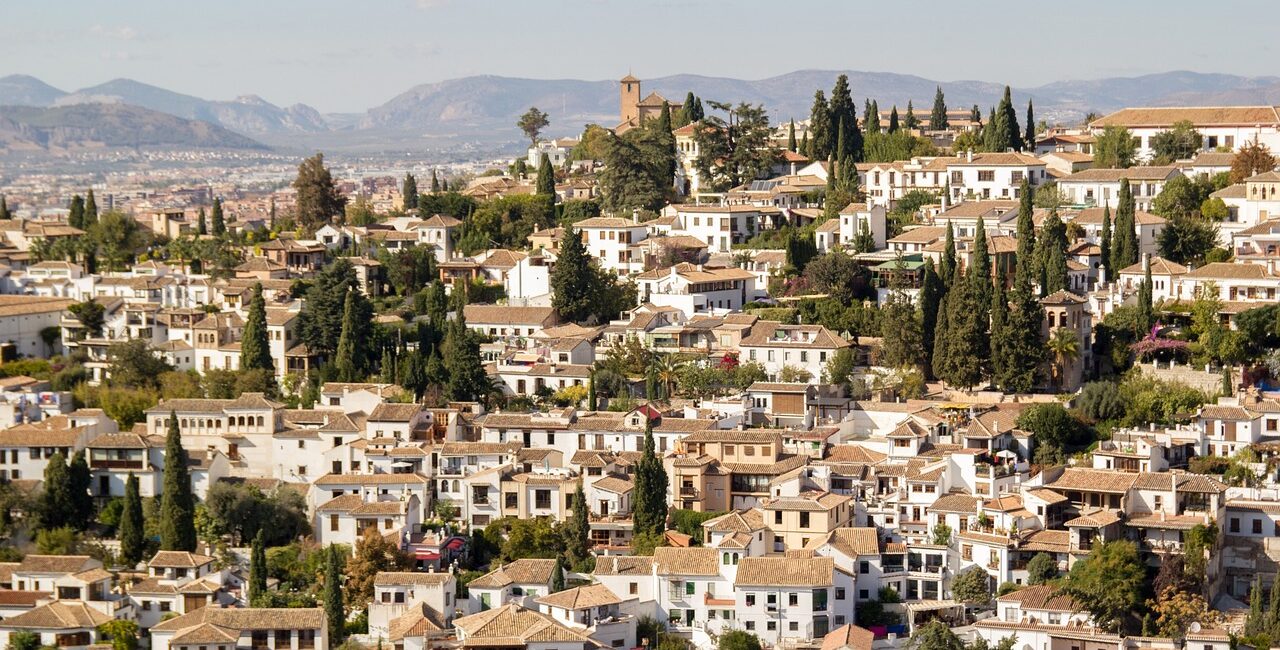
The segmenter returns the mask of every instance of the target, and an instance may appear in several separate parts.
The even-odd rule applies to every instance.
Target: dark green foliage
[[[1137,148],[1133,134],[1124,127],[1113,125],[1105,127],[1102,133],[1095,136],[1094,155],[1094,168],[1129,168],[1136,162],[1137,154]]]
[[[304,305],[298,317],[299,324],[298,329],[299,336],[312,352],[326,358],[332,358],[337,349],[343,326],[347,295],[351,293],[355,312],[353,320],[358,326],[356,336],[358,340],[368,341],[372,339],[373,307],[359,290],[354,269],[346,258],[339,258],[321,270],[306,293]],[[355,362],[358,368],[365,368],[365,359],[357,358]]]
[[[813,104],[811,110],[809,127],[806,133],[807,147],[804,152],[809,159],[815,161],[827,160],[832,155],[834,131],[824,92],[820,89],[815,92]]]
[[[789,123],[788,130],[788,140],[787,147],[788,151],[795,153],[797,150],[797,143],[795,133],[795,123],[793,118]],[[3,202],[3,197],[0,197],[0,202]]]
[[[265,302],[261,283],[256,283],[250,301],[241,343],[241,369],[258,369],[274,371],[275,367],[270,351],[265,313]]]
[[[69,524],[77,530],[85,530],[94,519],[94,505],[93,498],[89,491],[92,483],[92,479],[84,450],[80,450],[74,454],[68,466],[67,485],[70,501]]]
[[[463,220],[456,246],[461,253],[471,254],[497,247],[520,248],[526,245],[528,236],[536,230],[554,226],[555,217],[553,201],[549,196],[532,195],[514,195],[491,199],[479,205],[475,212]]]
[[[564,534],[565,556],[571,566],[575,566],[589,558],[591,545],[590,536],[589,509],[581,480],[577,484],[573,498],[571,515],[561,528]]]
[[[451,216],[458,219],[465,219],[470,215],[475,212],[479,205],[475,199],[453,191],[447,192],[434,192],[428,195],[420,195],[418,205],[418,213],[421,218],[426,219],[436,214]]]
[[[916,650],[965,650],[965,646],[946,623],[938,619],[934,619],[917,629],[911,638],[912,647]]]
[[[936,90],[935,96],[929,122],[929,130],[936,131],[941,131],[949,128],[949,122],[947,116],[947,109],[943,92],[939,85]]]
[[[1023,138],[1024,147],[1030,151],[1034,152],[1036,136],[1036,124],[1034,118],[1034,111],[1032,99],[1028,99],[1025,124],[1025,134]]]
[[[897,110],[896,105],[894,105],[891,110],[889,121],[888,130],[889,133],[896,133],[900,128],[898,111]]]
[[[548,114],[535,107],[530,107],[520,118],[516,125],[520,128],[523,133],[530,139],[531,146],[536,145],[537,139],[543,130],[548,126],[550,122]]]
[[[340,644],[345,635],[345,627],[346,617],[343,604],[342,587],[342,574],[343,560],[336,546],[331,545],[327,548],[324,574],[323,605],[326,615],[328,627],[328,639],[331,644]]]
[[[904,118],[904,127],[909,130],[913,130],[918,128],[920,123],[918,118],[915,116],[912,101],[909,100],[905,117]]]
[[[535,185],[535,193],[542,196],[555,197],[555,174],[548,155],[544,152],[541,157],[537,174]]]
[[[1046,584],[1058,577],[1058,565],[1056,560],[1052,556],[1047,553],[1042,552],[1036,554],[1028,563],[1026,569],[1028,573],[1028,582],[1032,585],[1039,585]]]
[[[448,327],[444,340],[441,354],[447,379],[445,391],[449,399],[457,401],[476,401],[487,396],[492,383],[484,369],[477,335],[467,328],[463,314],[459,311]]]
[[[828,110],[830,115],[831,124],[839,126],[843,121],[847,130],[840,149],[832,152],[837,160],[842,160],[846,157],[850,157],[856,162],[862,161],[863,138],[862,133],[858,127],[856,109],[852,99],[847,75],[841,74],[837,78],[831,93]],[[872,127],[867,126],[869,133]],[[878,131],[878,115],[876,121]]]
[[[1105,272],[1105,279],[1109,282],[1114,280],[1114,271],[1111,265],[1112,263],[1111,255],[1112,245],[1112,219],[1110,207],[1108,204],[1104,209],[1100,237],[1100,257],[1102,266]]]
[[[1090,429],[1074,417],[1060,404],[1055,402],[1036,404],[1026,409],[1019,417],[1017,423],[1018,427],[1033,434],[1036,446],[1035,456],[1036,460],[1056,461],[1060,460],[1064,452],[1070,449],[1085,446],[1092,441],[1093,435]]]
[[[699,153],[694,162],[702,186],[713,191],[724,191],[755,179],[764,177],[778,160],[779,152],[772,143],[768,115],[763,106],[744,103],[733,106],[728,104],[712,103],[713,107],[728,114],[728,121],[718,116],[709,116],[700,121],[693,136]]]
[[[758,637],[753,633],[741,630],[731,630],[719,636],[717,650],[761,650],[762,646]]]
[[[406,212],[417,209],[419,194],[416,179],[411,172],[406,174],[402,184],[402,195],[403,207]]]
[[[368,327],[357,320],[360,316],[355,297],[357,291],[347,291],[344,304],[342,327],[334,359],[334,369],[336,381],[349,382],[363,381],[367,373],[366,362],[369,356],[368,346],[369,340],[360,334]]]
[[[267,588],[267,564],[264,537],[261,529],[254,538],[251,546],[250,561],[249,592],[255,597],[266,592]]]
[[[952,581],[952,595],[954,599],[971,607],[982,607],[987,605],[991,602],[992,596],[991,579],[984,568],[975,566],[959,573]]]
[[[219,533],[230,536],[234,543],[243,544],[245,540],[252,540],[262,535],[264,546],[274,546],[287,544],[310,532],[305,500],[294,491],[280,490],[270,493],[264,493],[256,487],[239,483],[217,482],[208,489],[204,503],[209,520]]]
[[[323,153],[318,153],[302,161],[299,167],[298,174],[293,183],[296,194],[296,220],[303,228],[312,231],[328,222],[332,217],[342,215],[345,209],[346,199],[339,192],[329,171],[324,165]],[[218,234],[215,224],[214,234]]]
[[[407,297],[416,293],[437,278],[435,253],[432,248],[423,246],[413,246],[382,258],[383,267],[386,271],[386,277],[398,295]]]
[[[135,565],[143,559],[145,547],[143,509],[139,488],[139,479],[131,472],[127,478],[122,512],[118,529],[118,536],[120,543],[120,557],[125,564],[131,567]]]
[[[211,233],[216,237],[221,237],[225,235],[227,231],[221,200],[220,198],[214,197],[211,212]]]
[[[1094,381],[1084,385],[1076,401],[1076,408],[1084,418],[1095,423],[1109,421],[1117,421],[1124,416],[1126,408],[1116,384],[1109,381]]]
[[[90,187],[85,200],[84,207],[83,224],[86,229],[92,226],[98,222],[99,212],[96,203],[94,191]]]
[[[198,215],[197,230],[197,234],[202,236],[208,234],[208,230],[206,213],[204,207],[202,206],[199,211]]]
[[[857,263],[852,257],[840,250],[834,250],[809,261],[804,265],[804,275],[815,292],[828,294],[833,300],[846,305],[867,294],[870,280],[865,267]]]
[[[1127,178],[1121,179],[1116,213],[1113,228],[1113,234],[1110,271],[1117,276],[1124,269],[1138,261],[1138,244],[1136,240],[1135,205],[1131,187]]]
[[[868,99],[865,103],[864,108],[863,125],[868,136],[881,133],[880,116],[877,101]]]
[[[1116,631],[1120,629],[1125,618],[1141,604],[1146,574],[1134,541],[1116,540],[1097,545],[1085,559],[1075,564],[1060,588],[1060,592],[1073,598],[1084,610],[1089,612],[1103,629]]]
[[[69,470],[65,456],[59,451],[49,458],[44,469],[44,481],[38,507],[41,527],[47,529],[60,528],[72,524],[74,507],[69,478]]]
[[[949,219],[944,241],[944,249],[939,268],[939,275],[948,288],[951,288],[955,276],[959,271],[959,267],[957,261],[955,244],[954,227],[952,222]]]
[[[161,514],[160,545],[162,550],[194,551],[196,546],[196,532],[194,522],[195,502],[188,470],[188,455],[182,446],[176,413],[171,411],[168,420],[168,431],[166,439]]]
[[[938,377],[952,386],[968,389],[977,386],[982,380],[983,369],[988,365],[988,339],[987,304],[983,304],[972,283],[964,281],[964,276],[956,275],[957,279],[947,293],[946,302],[946,328],[937,330],[936,335],[946,336],[945,353],[940,367],[935,343],[934,372]]]
[[[560,558],[556,558],[552,576],[551,593],[556,593],[565,590],[565,577],[563,560]]]
[[[1051,210],[1042,227],[1042,235],[1039,241],[1040,250],[1037,256],[1042,281],[1041,294],[1048,295],[1068,287],[1068,272],[1066,255],[1067,239],[1065,225],[1058,216],[1056,209]]]
[[[666,530],[668,505],[667,500],[668,479],[666,471],[656,453],[652,429],[652,421],[646,421],[643,455],[636,464],[633,475],[634,484],[633,493],[633,530],[636,535],[648,534],[661,536]]]
[[[588,254],[580,233],[574,227],[568,226],[562,241],[557,262],[550,275],[550,283],[553,295],[552,305],[562,317],[571,321],[593,325],[607,322],[632,305],[632,290],[629,286],[619,285],[615,276],[600,268],[593,257]]]
[[[1184,120],[1174,123],[1171,128],[1160,132],[1151,137],[1150,144],[1153,154],[1151,165],[1168,165],[1179,160],[1188,160],[1201,150],[1204,141],[1201,133],[1196,130],[1192,122]]]
[[[84,229],[85,227],[84,198],[77,194],[71,198],[68,207],[69,212],[68,221],[68,225],[75,228]]]
[[[921,312],[921,334],[925,349],[924,369],[932,377],[933,355],[939,314],[945,294],[945,287],[934,266],[932,258],[927,258],[925,262],[919,300]]]
[[[1159,234],[1158,241],[1161,256],[1178,264],[1202,264],[1209,253],[1217,244],[1219,239],[1218,226],[1198,216],[1175,216],[1167,222]]]
[[[634,210],[658,210],[669,195],[674,180],[668,172],[673,169],[674,139],[670,131],[653,124],[627,130],[622,136],[608,135],[604,149],[604,168],[599,175],[602,209],[616,215],[628,215]]]

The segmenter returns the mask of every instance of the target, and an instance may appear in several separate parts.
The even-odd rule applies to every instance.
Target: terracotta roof
[[[1277,277],[1270,273],[1266,266],[1259,264],[1240,264],[1228,262],[1207,263],[1187,273],[1185,277],[1189,279],[1224,279],[1247,280],[1273,280]]]
[[[954,492],[939,497],[928,508],[930,512],[951,513],[976,514],[978,504],[982,502],[983,498],[960,492]]]
[[[1118,522],[1121,520],[1119,511],[1115,510],[1099,508],[1091,508],[1084,511],[1080,516],[1066,522],[1063,525],[1069,528],[1075,527],[1090,528],[1100,528],[1108,526]]]
[[[1049,585],[1036,585],[1024,587],[1018,590],[997,598],[1000,603],[1019,603],[1022,610],[1041,610],[1057,612],[1076,612],[1081,610],[1078,604],[1069,596],[1058,593],[1057,587]]]
[[[871,650],[875,637],[874,632],[853,624],[848,624],[830,632],[823,638],[820,650]]]
[[[589,643],[595,645],[585,634],[570,628],[541,613],[526,609],[516,604],[512,603],[505,606],[463,617],[454,620],[454,627],[461,631],[462,646],[494,647],[499,646],[525,646],[530,643]]]
[[[653,568],[653,558],[649,556],[599,556],[597,560],[593,575],[639,575],[646,576],[651,575]]]
[[[592,484],[594,488],[617,494],[624,494],[631,491],[634,486],[632,481],[624,477],[610,475],[598,479]]]
[[[766,586],[811,587],[829,586],[833,584],[835,567],[834,558],[824,557],[796,558],[770,556],[768,557],[749,557],[741,559],[734,582],[735,586]]]
[[[1179,275],[1184,274],[1188,271],[1188,267],[1179,264],[1158,256],[1153,256],[1150,261],[1151,271],[1153,275]],[[1145,274],[1142,262],[1140,261],[1119,271],[1119,274]]]
[[[654,549],[653,559],[659,574],[666,575],[713,576],[719,575],[719,554],[716,549],[704,547],[659,547]]]
[[[589,585],[576,587],[555,593],[536,599],[538,603],[563,609],[576,610],[618,604],[622,602],[605,584],[596,583]]]
[[[1069,182],[1117,182],[1126,178],[1131,181],[1164,180],[1180,173],[1177,167],[1171,166],[1144,166],[1140,167],[1120,168],[1094,168],[1080,171],[1059,179],[1058,183]]]
[[[1138,475],[1110,470],[1102,470],[1086,468],[1076,468],[1072,467],[1064,470],[1062,475],[1052,483],[1046,486],[1058,491],[1069,491],[1074,490],[1096,492],[1118,493],[1122,494],[1127,492],[1133,485]]]
[[[825,540],[826,543],[852,557],[864,555],[879,555],[880,551],[879,536],[877,529],[872,527],[847,527],[837,529],[828,534]]]
[[[93,629],[113,619],[106,615],[84,602],[76,601],[57,600],[3,620],[4,628],[52,630]]]
[[[402,641],[407,637],[423,637],[444,631],[444,625],[443,617],[425,603],[410,606],[404,613],[390,621],[388,627],[388,636],[391,641]]]
[[[148,567],[181,568],[195,568],[213,562],[213,557],[182,551],[158,551],[148,563]]]
[[[324,610],[320,608],[236,608],[205,607],[194,611],[159,623],[151,628],[152,632],[170,632],[181,633],[204,624],[209,624],[231,630],[271,630],[283,628],[302,629],[320,629],[327,624]]]
[[[554,559],[519,559],[495,569],[484,575],[474,579],[468,586],[472,588],[485,588],[489,589],[500,588],[515,584],[547,584],[551,582],[556,563]]]
[[[703,522],[703,528],[709,532],[737,532],[750,533],[765,528],[761,512],[753,508],[744,510],[730,512]]]
[[[1233,126],[1280,125],[1280,117],[1275,106],[1231,106],[1229,107],[1144,107],[1126,108],[1109,114],[1090,123],[1091,128],[1101,128],[1109,126],[1167,128],[1180,121],[1191,121],[1196,127],[1215,126]]]
[[[14,568],[15,572],[32,573],[75,574],[101,564],[88,555],[46,555],[32,554],[24,557]]]
[[[452,573],[446,572],[434,572],[400,571],[396,572],[384,571],[377,574],[374,582],[374,586],[405,585],[436,586],[445,584],[454,577]]]
[[[464,316],[468,324],[482,324],[533,325],[545,326],[559,323],[559,318],[552,307],[516,307],[504,305],[477,304],[464,306]]]

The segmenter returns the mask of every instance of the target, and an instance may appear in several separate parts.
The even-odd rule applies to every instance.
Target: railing
[[[144,469],[145,462],[141,460],[99,460],[91,459],[88,464],[91,469],[135,469],[139,470]]]
[[[690,497],[697,498],[699,494],[698,488],[690,486],[681,486],[679,492],[681,497]]]

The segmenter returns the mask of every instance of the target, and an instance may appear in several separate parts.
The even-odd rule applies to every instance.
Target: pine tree
[[[1110,272],[1117,276],[1124,269],[1138,262],[1138,250],[1135,229],[1135,205],[1131,187],[1127,178],[1122,178],[1117,200],[1118,204],[1113,227],[1113,235],[1111,255],[1112,265]]]
[[[430,186],[432,194],[438,194],[441,190],[441,185],[440,180],[435,169],[433,167],[431,174],[431,186]]]
[[[932,258],[926,258],[924,263],[920,293],[921,323],[922,338],[925,350],[925,362],[924,366],[926,373],[932,376],[933,358],[933,350],[935,342],[936,329],[945,292],[945,287],[935,268]]]
[[[1035,152],[1036,136],[1036,124],[1034,120],[1034,114],[1033,101],[1029,97],[1026,112],[1025,137],[1025,146],[1029,151]]]
[[[194,523],[195,504],[188,469],[188,456],[182,445],[176,412],[171,411],[169,418],[164,460],[163,492],[161,496],[161,518],[160,545],[162,550],[194,551],[196,546],[196,533]]]
[[[929,129],[933,131],[942,131],[949,128],[949,121],[947,115],[947,108],[943,91],[937,85],[929,123]]]
[[[223,213],[222,203],[220,198],[214,198],[212,206],[211,217],[211,233],[217,237],[221,237],[226,234],[226,226]]]
[[[1103,269],[1104,279],[1108,282],[1112,281],[1114,273],[1112,266],[1111,252],[1112,248],[1112,227],[1111,223],[1112,219],[1109,205],[1104,207],[1100,237],[1100,253],[1101,265]]]
[[[197,235],[202,236],[208,234],[206,211],[205,211],[204,207],[201,207],[198,214],[197,229]]]
[[[406,173],[402,186],[402,195],[403,207],[405,211],[416,210],[418,203],[418,191],[416,179],[411,173]]]
[[[795,153],[797,150],[797,142],[795,132],[795,123],[793,118],[789,123],[788,134],[788,140],[787,147],[788,151]],[[4,197],[0,197],[1,201]]]
[[[130,472],[126,481],[123,508],[121,514],[118,535],[120,543],[120,556],[127,567],[132,567],[142,560],[145,548],[144,516],[138,477]]]
[[[548,155],[544,152],[541,156],[535,184],[535,191],[537,195],[542,196],[555,197],[555,175]]]
[[[855,126],[857,122],[856,108],[852,98],[847,75],[841,74],[837,78],[831,92],[828,108],[832,125],[839,125],[842,120],[851,128]],[[836,156],[838,160],[846,151],[837,151]],[[851,142],[846,144],[851,146]]]
[[[74,454],[68,466],[68,484],[71,509],[70,513],[72,527],[82,531],[87,528],[94,519],[94,502],[90,490],[92,478],[87,462],[84,449]]]
[[[1044,279],[1044,283],[1041,288],[1041,294],[1046,296],[1068,288],[1068,274],[1066,254],[1066,227],[1058,215],[1056,208],[1052,208],[1042,227],[1041,252],[1039,263],[1042,269],[1041,275]]]
[[[262,284],[260,282],[255,284],[252,296],[250,301],[241,343],[241,361],[240,368],[245,369],[260,369],[275,372],[275,365],[271,356],[269,345]]]
[[[84,216],[84,200],[80,195],[76,194],[71,198],[68,208],[69,212],[68,221],[68,225],[81,230],[85,229]]]
[[[249,591],[252,599],[257,599],[267,591],[267,567],[264,532],[260,529],[252,542],[250,560]]]
[[[832,117],[828,110],[825,96],[823,90],[816,90],[811,110],[809,128],[805,136],[808,140],[808,147],[804,153],[810,160],[817,161],[829,159],[833,154],[831,140],[833,134]]]
[[[349,289],[344,304],[342,327],[334,360],[334,370],[336,380],[342,382],[355,382],[364,380],[364,372],[362,361],[364,357],[362,353],[367,341],[361,340],[360,335],[361,327],[358,321],[358,314],[355,304],[355,289]]]
[[[90,188],[85,199],[84,210],[84,228],[87,229],[97,223],[99,214],[98,208],[96,203],[94,191]]]
[[[909,99],[904,122],[905,127],[909,130],[916,130],[919,126],[919,119],[915,116],[912,101]]]
[[[12,219],[12,213],[7,203],[7,198],[0,194],[0,220],[7,221]]]
[[[342,559],[336,546],[331,544],[326,549],[323,595],[323,605],[326,615],[328,630],[328,640],[331,647],[338,647],[345,636],[345,627],[346,617],[343,605],[342,586]]]

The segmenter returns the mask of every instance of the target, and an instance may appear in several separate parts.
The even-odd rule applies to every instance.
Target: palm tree
[[[678,382],[679,372],[684,364],[676,359],[674,355],[668,354],[659,357],[655,360],[654,369],[655,377],[660,389],[660,396],[663,401],[669,401]]]
[[[1047,347],[1054,357],[1054,368],[1055,382],[1058,388],[1062,388],[1066,366],[1079,357],[1080,351],[1078,334],[1074,329],[1066,327],[1059,327],[1053,331],[1047,343]]]

